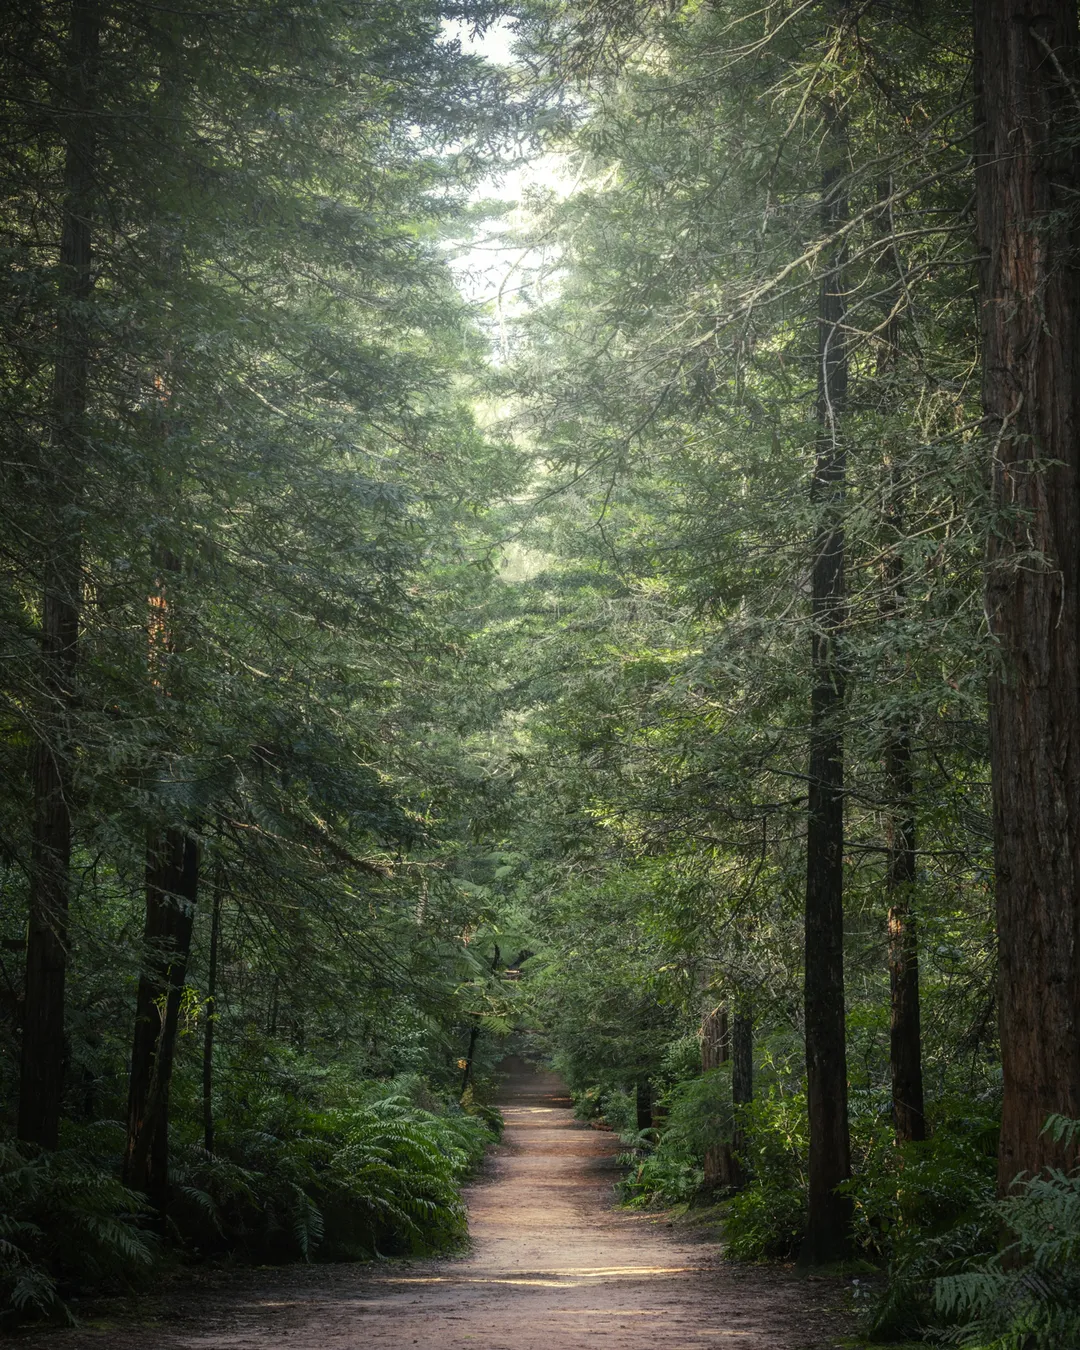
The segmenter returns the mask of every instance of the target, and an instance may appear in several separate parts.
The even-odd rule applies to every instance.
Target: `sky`
[[[474,201],[496,199],[513,204],[502,218],[493,217],[481,223],[471,245],[457,253],[450,262],[460,290],[469,302],[487,311],[487,324],[491,324],[497,347],[503,347],[503,326],[521,307],[520,287],[524,268],[538,261],[532,251],[513,244],[510,236],[527,222],[522,204],[529,188],[546,188],[564,196],[570,189],[561,155],[549,153],[486,177],[471,194]],[[465,51],[475,52],[500,65],[513,65],[514,32],[510,21],[500,20],[477,37],[469,32],[468,26],[460,21],[446,24],[446,32],[460,41]]]

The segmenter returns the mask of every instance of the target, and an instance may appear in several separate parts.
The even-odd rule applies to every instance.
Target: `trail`
[[[600,1346],[605,1350],[804,1350],[835,1346],[843,1329],[836,1282],[800,1280],[783,1271],[740,1267],[723,1261],[714,1243],[679,1241],[661,1219],[612,1208],[617,1140],[574,1120],[569,1100],[556,1076],[532,1071],[520,1060],[501,1097],[508,1128],[480,1178],[467,1192],[472,1243],[466,1257],[386,1265],[294,1267],[229,1273],[200,1290],[181,1292],[160,1310],[154,1328],[117,1327],[32,1338],[32,1345],[81,1350],[297,1350],[461,1350],[580,1350]]]

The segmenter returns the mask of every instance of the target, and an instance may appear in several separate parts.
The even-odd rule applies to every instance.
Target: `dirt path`
[[[836,1283],[798,1280],[785,1272],[742,1268],[723,1262],[714,1244],[678,1240],[662,1220],[611,1208],[617,1141],[575,1121],[559,1082],[553,1075],[520,1072],[508,1081],[502,1102],[508,1129],[483,1175],[468,1191],[472,1250],[464,1258],[388,1265],[266,1269],[227,1274],[180,1293],[160,1309],[154,1329],[121,1327],[32,1338],[32,1345],[79,1350],[323,1350],[586,1350],[711,1350],[728,1345],[746,1350],[795,1350],[836,1345],[844,1326],[833,1308],[840,1298]]]

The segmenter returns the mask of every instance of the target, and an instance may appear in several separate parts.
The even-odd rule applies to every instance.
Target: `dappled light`
[[[10,0],[0,22],[0,1320],[35,1350],[454,1350],[693,1350],[731,1338],[751,1350],[833,1350],[842,1343],[1064,1350],[1080,1344],[1080,17],[1072,0],[237,0],[179,7],[126,0]]]

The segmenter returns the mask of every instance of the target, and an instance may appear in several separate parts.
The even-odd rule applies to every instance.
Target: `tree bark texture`
[[[1080,302],[1075,195],[1080,182],[1080,154],[1060,129],[1080,108],[1077,5],[1074,0],[975,0],[974,13],[977,112],[976,183],[985,428],[990,444],[995,519],[988,543],[985,603],[1001,661],[989,689],[999,963],[999,1018],[1004,1085],[998,1185],[1005,1191],[1017,1175],[1076,1160],[1041,1131],[1050,1112],[1080,1118],[1080,475]]]
[[[635,1087],[635,1115],[636,1127],[639,1132],[653,1127],[653,1111],[652,1090],[650,1082],[646,1079],[638,1082]]]
[[[48,493],[42,608],[42,689],[46,703],[39,715],[41,731],[32,762],[33,815],[26,956],[26,974],[18,1122],[18,1137],[51,1149],[57,1146],[64,1080],[67,929],[71,843],[71,706],[73,701],[82,582],[81,542],[78,512],[88,395],[91,331],[87,312],[92,293],[92,214],[95,179],[93,105],[100,22],[96,0],[75,0],[71,8],[63,223],[60,248],[51,436],[43,471]]]
[[[739,1000],[732,1023],[732,1094],[734,1113],[734,1124],[732,1146],[736,1169],[736,1185],[745,1184],[746,1129],[743,1109],[753,1102],[753,1015],[749,1001],[744,998]]]
[[[916,916],[909,900],[916,875],[914,795],[911,746],[907,726],[895,730],[886,748],[886,773],[891,809],[889,827],[887,873],[890,993],[890,1049],[892,1100],[895,1132],[898,1141],[920,1141],[926,1138],[921,1049],[921,1020]]]
[[[127,1146],[124,1162],[124,1181],[129,1185],[146,1193],[159,1213],[164,1213],[168,1197],[168,1106],[182,992],[186,975],[198,889],[198,851],[195,841],[181,830],[171,829],[151,837],[146,869],[146,914],[144,934],[144,971],[139,981],[129,1089]]]
[[[202,1070],[202,1101],[205,1151],[209,1154],[214,1153],[215,1137],[213,1106],[213,1076],[217,983],[223,889],[223,869],[220,859],[215,870],[208,966]]]
[[[463,1074],[458,1097],[463,1096],[471,1081],[475,1051],[481,1028],[481,1014],[477,1013],[473,1015],[476,1019],[471,1028],[467,1053],[463,1065]],[[490,973],[493,977],[502,966],[502,957],[499,945],[495,943],[490,968]]]
[[[805,1266],[841,1259],[849,1245],[850,1204],[834,1190],[850,1173],[847,1091],[843,947],[844,772],[842,719],[845,697],[845,673],[839,646],[846,617],[843,509],[846,460],[841,423],[849,383],[845,321],[843,245],[836,245],[820,290],[818,365],[818,442],[811,497],[820,515],[811,571],[812,625],[812,678],[809,765],[804,987],[810,1147],[808,1228],[798,1261]],[[831,167],[825,171],[822,193],[823,228],[830,235],[848,216],[841,169]]]
[[[890,978],[890,1062],[893,1118],[897,1142],[922,1141],[926,1136],[923,1088],[917,921],[912,902],[916,871],[915,782],[910,718],[902,713],[890,719],[884,749],[887,848],[886,881],[889,974]],[[883,521],[888,541],[882,579],[881,617],[887,625],[903,618],[907,607],[904,560],[899,546],[905,535],[904,485],[902,469],[885,445],[886,496]],[[892,240],[892,223],[887,209],[879,214],[878,227],[884,246],[880,267],[885,285],[886,323],[880,339],[876,374],[886,387],[885,400],[891,411],[894,403],[890,387],[895,379],[899,356],[900,314],[896,302],[903,268]],[[891,177],[879,183],[879,200],[891,202],[894,184]],[[905,669],[894,674],[901,686],[909,683]]]
[[[473,1060],[480,1029],[479,1020],[471,1027],[470,1032],[468,1047],[462,1068],[462,1078],[459,1090],[459,1098],[463,1096],[469,1085],[472,1072]]]
[[[729,1062],[732,1055],[732,1040],[728,1009],[722,1005],[707,1012],[702,1021],[701,1038],[701,1062],[704,1073],[716,1069]],[[743,1180],[740,1168],[734,1156],[732,1139],[720,1138],[706,1149],[703,1162],[704,1186],[709,1190],[731,1189],[740,1186]]]

